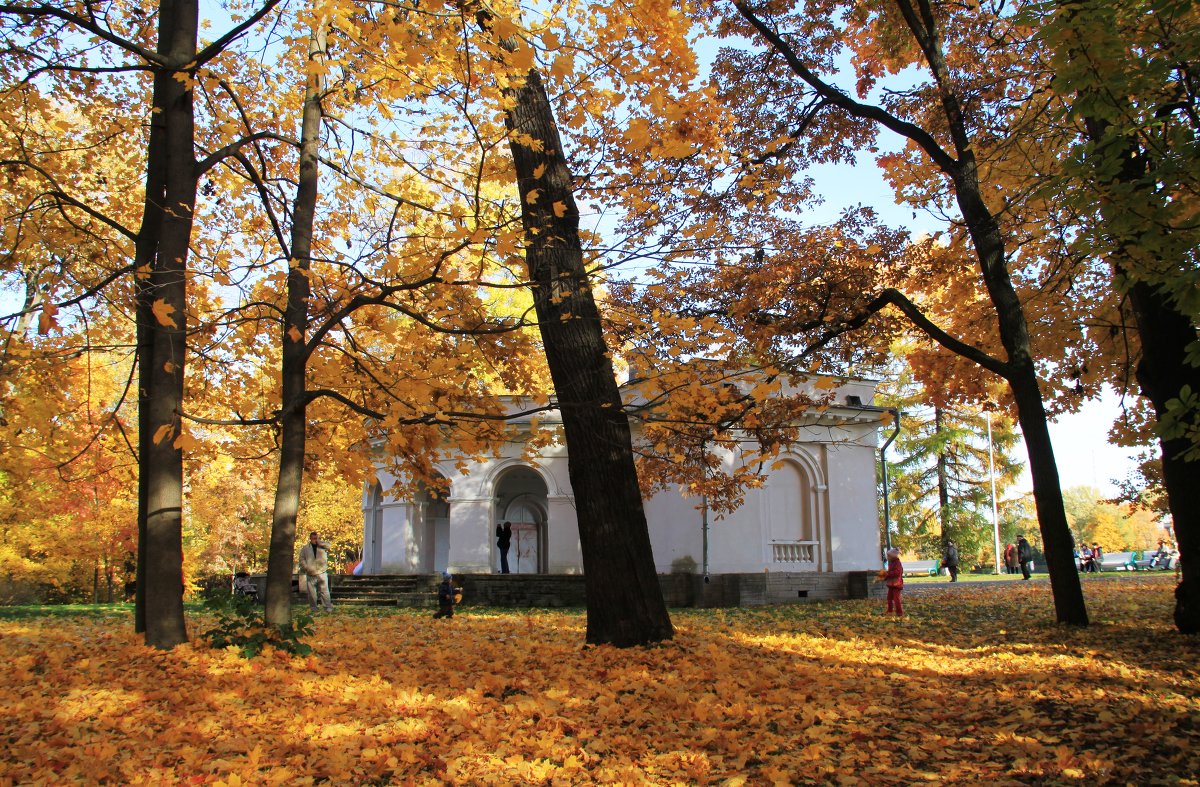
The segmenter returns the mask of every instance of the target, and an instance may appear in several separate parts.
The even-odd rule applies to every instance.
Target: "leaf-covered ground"
[[[678,638],[660,647],[628,650],[583,647],[584,619],[581,613],[462,611],[451,621],[435,621],[417,612],[341,610],[318,619],[314,655],[298,659],[274,653],[249,661],[198,642],[164,653],[142,647],[126,619],[82,617],[0,620],[0,743],[0,784],[120,783],[332,784],[700,784],[985,782],[991,784],[1196,783],[1200,768],[1200,641],[1175,634],[1169,624],[1174,579],[1161,576],[1084,582],[1093,625],[1084,631],[1056,626],[1047,582],[929,588],[909,595],[905,620],[886,618],[878,599],[748,610],[674,612]]]

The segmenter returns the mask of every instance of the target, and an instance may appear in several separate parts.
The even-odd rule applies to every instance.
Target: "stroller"
[[[250,576],[247,572],[240,571],[235,573],[232,586],[232,593],[236,596],[243,596],[247,597],[256,603],[260,601],[259,593],[256,585]]]

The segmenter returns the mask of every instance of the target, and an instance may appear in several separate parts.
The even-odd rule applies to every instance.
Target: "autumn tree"
[[[1161,455],[1161,476],[1179,544],[1183,576],[1177,595],[1176,624],[1185,633],[1200,631],[1200,576],[1194,573],[1200,557],[1200,494],[1194,481],[1196,461],[1200,456],[1200,364],[1197,360],[1197,250],[1200,246],[1195,227],[1197,172],[1196,135],[1200,128],[1200,108],[1197,101],[1198,14],[1194,4],[1167,0],[1131,3],[1065,0],[1047,5],[1044,34],[1058,75],[1052,88],[1070,103],[1069,117],[1078,125],[1078,136],[1067,172],[1055,183],[1080,210],[1083,220],[1077,243],[1085,253],[1102,258],[1111,266],[1114,288],[1129,303],[1136,331],[1136,381],[1152,406]]]
[[[138,456],[140,469],[139,492],[138,628],[145,630],[147,643],[166,649],[186,640],[182,603],[182,409],[185,356],[187,264],[200,169],[195,154],[195,114],[191,79],[195,72],[269,12],[276,3],[270,0],[203,49],[198,46],[199,6],[190,0],[164,0],[147,20],[114,2],[104,8],[10,4],[0,7],[5,23],[22,29],[13,39],[24,42],[19,60],[29,86],[53,85],[71,95],[72,85],[83,85],[82,96],[94,92],[102,77],[111,74],[151,74],[150,97],[133,100],[132,106],[143,106],[150,121],[144,151],[145,186],[140,230],[133,231],[86,199],[61,188],[46,190],[64,210],[97,218],[124,236],[135,281],[140,383]],[[116,88],[133,97],[145,85]],[[36,173],[41,169],[21,160],[15,165]]]
[[[960,216],[948,245],[929,238],[905,252],[908,268],[874,276],[870,290],[829,322],[851,327],[865,323],[863,317],[892,307],[935,343],[962,358],[949,366],[973,364],[1005,380],[1026,443],[1058,616],[1061,621],[1085,626],[1087,615],[1069,548],[1069,532],[1062,504],[1038,365],[1040,337],[1030,333],[1028,312],[1042,316],[1055,285],[1053,273],[1041,281],[1013,269],[1015,259],[1032,261],[1030,244],[1022,243],[1020,257],[1014,257],[1014,244],[1024,238],[1011,218],[1012,204],[998,199],[988,177],[997,158],[991,120],[1000,116],[984,99],[1002,99],[1005,90],[987,86],[999,72],[1021,94],[1049,78],[1034,68],[1014,68],[1029,52],[1017,46],[995,48],[985,66],[969,41],[994,34],[1027,41],[1030,31],[1008,26],[1006,15],[993,9],[903,1],[850,7],[834,4],[801,7],[743,3],[717,8],[706,19],[737,41],[717,58],[713,91],[725,105],[743,108],[747,124],[724,120],[725,137],[740,145],[702,173],[698,164],[706,130],[659,111],[659,127],[687,141],[693,154],[681,156],[680,171],[691,177],[672,193],[658,181],[647,186],[667,192],[660,202],[677,217],[699,212],[711,222],[722,204],[752,216],[756,201],[780,195],[772,210],[786,214],[811,197],[803,169],[812,160],[846,160],[854,143],[869,149],[878,130],[892,131],[909,144],[905,151],[883,160],[907,200],[936,209],[953,207]],[[872,103],[867,96],[882,76],[911,67],[922,69],[928,80]],[[885,244],[858,241],[845,233],[833,248],[868,265],[884,257]],[[859,80],[854,90],[832,83],[832,58],[848,53]],[[795,256],[796,241],[770,244],[762,262]],[[1080,299],[1058,322],[1069,329],[1085,301]],[[743,305],[748,325],[761,320],[765,308]],[[981,375],[955,369],[956,380]],[[1026,221],[1033,214],[1028,209],[1015,214]],[[994,329],[979,337],[982,323]],[[928,298],[921,289],[937,284]],[[1054,243],[1034,244],[1040,252]]]

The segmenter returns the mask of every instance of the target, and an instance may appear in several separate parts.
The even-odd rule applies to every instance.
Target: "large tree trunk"
[[[149,433],[140,462],[146,485],[144,546],[139,547],[145,563],[139,566],[139,586],[144,586],[146,644],[167,649],[187,640],[183,611],[182,503],[183,487],[183,459],[180,441],[186,342],[186,267],[190,244],[197,183],[194,155],[194,114],[192,90],[173,73],[155,80],[154,109],[163,119],[165,198],[155,262],[150,274],[148,295],[153,316],[150,341],[151,361],[143,364],[143,374],[148,375],[145,394],[148,413],[142,424]],[[160,44],[174,64],[191,64],[197,52],[198,9],[197,0],[166,0],[162,5]]]
[[[956,198],[974,245],[984,281],[996,312],[1000,338],[1007,354],[1008,380],[1017,410],[1018,419],[1026,445],[1036,509],[1058,622],[1086,627],[1089,621],[1078,573],[1071,547],[1072,541],[1043,400],[1032,355],[1027,324],[1019,297],[1013,285],[1005,260],[1003,238],[997,219],[987,208],[980,192],[973,154],[964,148],[960,154],[961,164],[954,176]]]
[[[1161,292],[1142,282],[1128,289],[1142,347],[1142,353],[1136,373],[1142,393],[1150,400],[1159,419],[1165,414],[1168,402],[1177,397],[1185,386],[1200,392],[1200,370],[1188,363],[1186,357],[1188,345],[1196,340],[1196,328]],[[1181,457],[1194,446],[1185,436],[1169,440],[1160,439],[1164,483],[1178,547],[1183,580],[1176,590],[1175,624],[1181,633],[1190,634],[1200,632],[1200,486],[1197,482],[1198,465]]]
[[[673,638],[673,629],[658,581],[632,451],[631,436],[583,259],[570,175],[546,90],[537,72],[530,71],[523,86],[505,91],[514,104],[506,112],[507,127],[543,144],[539,151],[513,137],[510,145],[518,178],[526,240],[526,255],[541,333],[562,416],[569,455],[569,475],[574,492],[586,583],[588,644],[640,645]]]
[[[1152,238],[1148,244],[1120,232],[1112,232],[1114,289],[1128,295],[1139,337],[1141,353],[1135,372],[1141,392],[1151,403],[1159,422],[1167,412],[1168,405],[1186,387],[1200,392],[1200,370],[1187,360],[1187,347],[1197,340],[1197,325],[1162,289],[1137,279],[1136,264],[1131,261],[1158,246]],[[1181,633],[1200,633],[1200,485],[1195,482],[1200,463],[1184,460],[1185,453],[1194,447],[1188,438],[1159,439],[1165,489],[1179,551],[1182,580],[1176,591],[1175,624]],[[1143,149],[1136,136],[1116,133],[1102,111],[1080,116],[1091,147],[1089,155],[1096,182],[1146,206],[1156,203],[1152,174],[1155,152]],[[1126,96],[1094,85],[1077,90],[1075,105],[1116,106],[1115,117],[1136,117]],[[1061,0],[1058,4],[1063,23],[1068,30],[1088,21],[1089,4]],[[1128,225],[1121,203],[1103,199],[1100,209],[1104,224]],[[1071,57],[1089,57],[1087,52],[1071,51]]]
[[[148,499],[149,465],[141,459],[149,456],[153,430],[149,421],[153,359],[153,338],[157,325],[152,311],[153,295],[149,273],[156,267],[159,241],[161,236],[167,177],[166,116],[160,112],[150,112],[143,214],[141,225],[135,244],[135,314],[138,370],[138,441],[139,471],[138,486],[137,558],[135,572],[135,631],[142,634],[146,629],[145,592],[146,588]],[[173,42],[167,32],[172,29],[177,3],[167,0],[159,5],[160,37],[157,52],[166,56]],[[155,72],[151,103],[153,107],[164,106],[174,76],[165,70]]]
[[[294,204],[287,289],[288,299],[281,337],[282,347],[281,375],[282,383],[280,465],[274,505],[265,598],[265,623],[281,627],[291,622],[291,580],[293,572],[296,526],[304,473],[306,438],[306,383],[308,304],[311,289],[308,276],[311,263],[311,248],[319,181],[318,155],[322,110],[321,104],[322,76],[309,70],[303,110],[297,191]],[[326,37],[325,24],[319,21],[310,35],[309,60],[324,59]]]

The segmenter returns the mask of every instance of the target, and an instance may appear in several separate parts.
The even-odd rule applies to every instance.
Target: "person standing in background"
[[[1029,580],[1031,576],[1032,550],[1030,545],[1023,535],[1018,535],[1017,548],[1017,556],[1021,571],[1024,580]]]
[[[512,526],[510,522],[506,521],[496,526],[497,545],[500,553],[501,569],[501,574],[509,574],[510,572],[508,557],[512,534]]]
[[[887,591],[887,613],[894,612],[898,617],[903,615],[901,596],[904,583],[903,578],[904,571],[899,556],[899,549],[893,547],[887,551],[886,556],[888,561],[884,581]]]
[[[321,541],[317,532],[313,530],[308,544],[301,548],[299,562],[300,572],[304,574],[311,611],[315,613],[319,605],[327,612],[333,611],[327,574],[328,570],[328,545]]]
[[[953,540],[948,540],[943,563],[950,573],[950,582],[956,582],[958,577],[959,557],[958,547]]]

